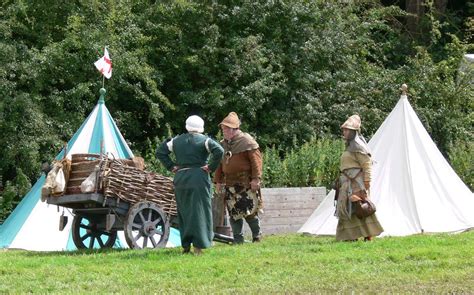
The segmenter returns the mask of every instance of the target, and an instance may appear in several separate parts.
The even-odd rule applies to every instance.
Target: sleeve
[[[173,139],[168,139],[165,141],[160,145],[158,147],[156,151],[156,158],[164,165],[167,170],[171,171],[175,164],[172,160],[170,156],[171,150],[170,152],[170,147]]]
[[[355,155],[356,159],[360,165],[364,173],[364,181],[371,181],[372,167],[372,161],[369,155],[356,152]]]
[[[263,166],[262,157],[261,153],[259,149],[256,149],[248,151],[248,156],[250,161],[251,171],[251,177],[252,179],[257,178],[261,179],[262,178],[262,174]]]
[[[208,166],[211,171],[215,171],[218,167],[222,159],[224,152],[224,150],[221,145],[217,142],[211,139],[208,143],[209,151],[211,156],[209,161],[209,165]]]

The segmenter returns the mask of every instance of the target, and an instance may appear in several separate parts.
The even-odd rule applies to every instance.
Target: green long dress
[[[190,132],[176,137],[161,144],[157,149],[156,156],[168,170],[172,170],[176,165],[178,169],[174,177],[175,194],[176,198],[178,215],[178,220],[182,246],[186,249],[192,245],[202,249],[210,247],[213,237],[211,195],[211,182],[209,174],[202,167],[208,164],[209,171],[214,171],[221,161],[223,154],[223,149],[220,144],[206,136],[198,133]],[[176,163],[169,157],[171,152],[175,153]],[[209,164],[207,162],[210,154]]]

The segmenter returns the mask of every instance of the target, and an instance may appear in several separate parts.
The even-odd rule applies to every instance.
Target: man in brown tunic
[[[262,172],[262,158],[258,144],[252,136],[240,130],[240,120],[235,112],[230,112],[219,125],[224,135],[224,139],[221,143],[224,149],[224,157],[215,173],[214,181],[218,192],[223,192],[225,196],[225,200],[230,217],[230,222],[233,234],[235,244],[244,243],[243,230],[243,219],[246,220],[252,232],[253,242],[259,242],[261,238],[260,220],[257,212],[262,209],[262,201],[260,187]]]

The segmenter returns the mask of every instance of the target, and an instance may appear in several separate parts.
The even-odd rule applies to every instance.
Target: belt
[[[226,174],[225,177],[225,181],[226,185],[237,184],[237,183],[242,184],[248,185],[250,182],[251,175],[250,172],[246,171],[243,171],[245,172],[241,172],[232,174]]]
[[[179,167],[177,171],[178,172],[187,170],[195,168],[201,168],[205,166],[207,164],[204,164],[200,166],[190,166],[188,167],[184,166],[186,167],[177,166]]]

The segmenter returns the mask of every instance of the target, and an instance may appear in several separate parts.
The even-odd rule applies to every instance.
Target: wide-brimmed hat
[[[238,116],[235,112],[230,112],[223,120],[219,125],[219,126],[222,125],[226,126],[230,128],[239,128],[240,126],[240,120]]]
[[[203,119],[196,115],[191,115],[193,116],[188,117],[186,121],[186,130],[189,132],[195,132],[202,133],[204,130],[204,123]]]
[[[341,128],[344,128],[354,130],[360,130],[361,124],[361,120],[359,116],[357,115],[351,115],[341,126]]]

